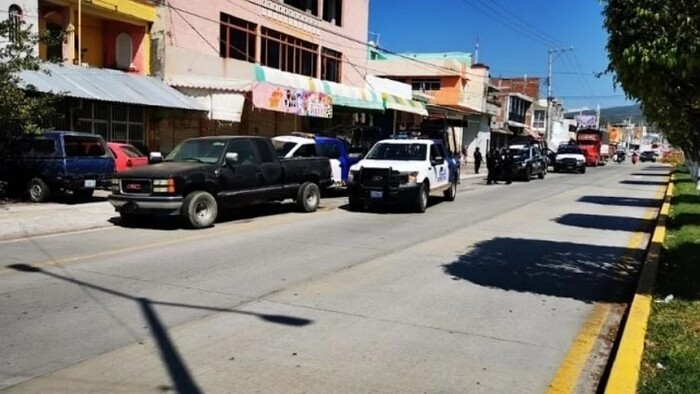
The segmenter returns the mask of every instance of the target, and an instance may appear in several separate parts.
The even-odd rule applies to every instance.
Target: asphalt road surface
[[[658,165],[611,164],[584,174],[549,174],[545,180],[488,186],[481,180],[463,182],[455,203],[436,201],[424,215],[390,210],[356,213],[345,210],[345,198],[325,199],[322,210],[313,214],[295,213],[291,205],[271,205],[232,214],[212,229],[193,231],[179,229],[176,223],[147,222],[136,228],[114,227],[0,243],[0,388],[21,392],[358,392],[500,392],[541,393],[558,380],[574,382],[578,391],[594,393],[621,308],[633,291],[638,259],[661,199],[668,169]]]

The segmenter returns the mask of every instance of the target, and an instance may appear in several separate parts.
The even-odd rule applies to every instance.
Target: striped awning
[[[268,83],[284,87],[323,93],[331,96],[334,106],[340,106],[368,110],[384,110],[384,103],[379,93],[365,88],[360,88],[291,73],[263,66],[255,65],[255,72],[256,81]]]
[[[384,94],[385,109],[391,109],[404,112],[412,113],[423,116],[428,116],[428,112],[427,108],[425,104],[419,101],[411,100],[396,96],[388,94]]]
[[[334,106],[339,106],[346,107],[369,110],[375,110],[384,111],[384,104],[381,95],[376,91],[365,88],[360,88],[323,80],[324,92],[332,97]]]

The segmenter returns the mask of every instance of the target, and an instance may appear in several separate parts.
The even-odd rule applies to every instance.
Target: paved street
[[[580,391],[594,393],[612,329],[634,286],[635,261],[646,238],[669,170],[658,165],[611,164],[582,175],[549,174],[545,180],[486,187],[482,179],[465,180],[455,202],[437,202],[423,215],[394,211],[355,213],[345,210],[343,197],[325,200],[320,213],[296,214],[291,206],[266,206],[230,215],[214,228],[200,231],[183,230],[173,223],[144,223],[142,228],[109,227],[67,234],[0,242],[0,337],[0,387],[19,392],[310,392],[495,392],[544,393],[555,377],[579,375],[574,368],[561,368],[564,361],[583,356]],[[576,348],[581,331],[594,317],[601,319],[602,330],[593,332],[592,348]]]

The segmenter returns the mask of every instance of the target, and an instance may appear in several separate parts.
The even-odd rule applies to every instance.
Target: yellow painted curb
[[[619,347],[605,389],[605,394],[635,394],[637,390],[647,328],[652,302],[652,293],[655,283],[658,270],[660,256],[666,233],[666,222],[670,209],[670,203],[673,192],[673,183],[669,182],[664,203],[661,209],[657,223],[642,270],[635,295],[631,304],[628,317],[624,327]]]
[[[612,309],[612,305],[605,303],[596,303],[575,339],[548,388],[548,394],[560,394],[573,393],[587,364],[602,329],[605,324]],[[626,251],[620,259],[623,263],[633,259],[640,249],[645,248],[647,226],[641,226],[634,234],[626,246]],[[645,221],[654,219],[658,213],[658,208],[651,208],[645,212],[643,217]],[[655,196],[656,199],[662,199],[664,191],[660,190]]]

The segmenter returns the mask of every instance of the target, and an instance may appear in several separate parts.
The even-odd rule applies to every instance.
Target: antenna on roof
[[[477,35],[475,46],[475,51],[473,60],[473,64],[478,64],[479,62],[479,38]]]

